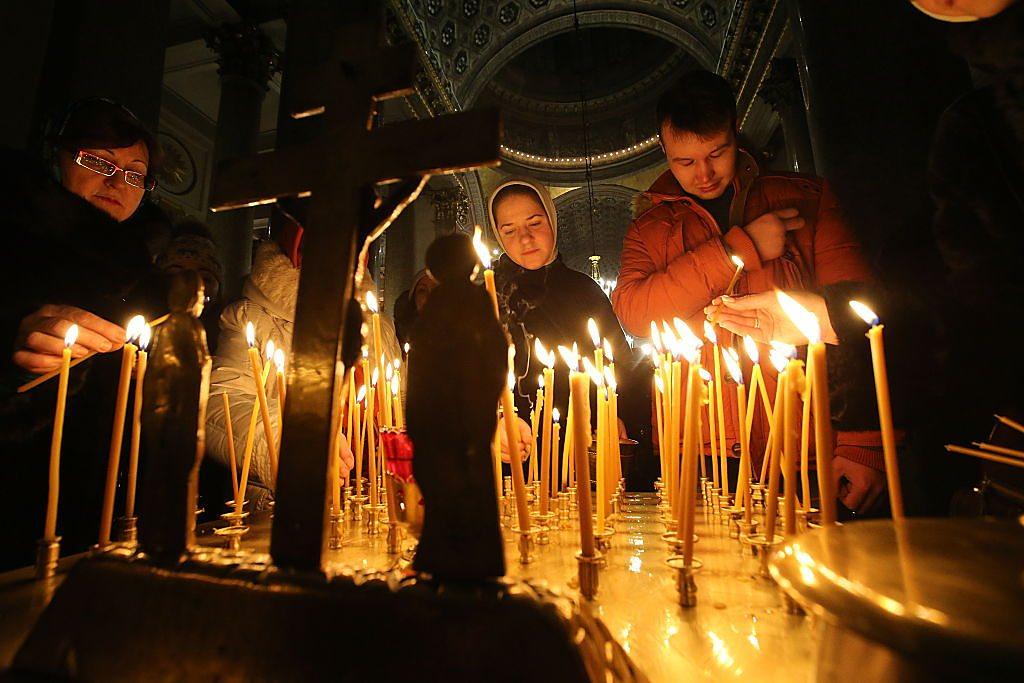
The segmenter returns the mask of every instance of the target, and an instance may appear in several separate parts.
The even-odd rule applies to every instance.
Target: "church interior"
[[[1024,673],[1024,373],[1024,295],[1024,4],[1018,0],[250,0],[42,0],[4,8],[11,55],[0,129],[0,210],[12,260],[1,270],[5,359],[0,377],[0,681],[382,681],[1019,680]]]

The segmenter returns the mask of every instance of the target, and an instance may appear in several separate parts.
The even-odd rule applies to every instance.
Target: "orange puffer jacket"
[[[662,174],[645,195],[654,205],[634,220],[625,235],[617,286],[612,296],[614,309],[627,332],[639,337],[649,337],[651,322],[671,321],[675,316],[684,320],[698,336],[703,332],[704,309],[714,297],[723,294],[735,270],[729,256],[736,254],[746,265],[735,291],[737,296],[779,289],[820,291],[824,286],[844,281],[865,282],[873,278],[858,243],[844,222],[841,210],[827,183],[816,177],[792,173],[760,174],[752,157],[740,151],[733,187],[735,193],[730,212],[730,225],[723,231],[706,210],[685,194],[669,170]],[[802,229],[788,233],[786,253],[781,257],[764,263],[742,227],[768,211],[796,207],[807,223]],[[837,432],[836,454],[882,470],[880,439],[876,432]],[[729,382],[724,392],[727,438],[731,455],[737,453],[735,387]],[[758,404],[751,440],[752,453],[758,461],[764,448],[769,425]],[[768,362],[762,364],[769,395],[774,398],[776,373]],[[733,346],[733,335],[717,327],[722,346]],[[711,347],[705,344],[703,367],[714,368]],[[750,365],[745,357],[744,371],[749,381]],[[762,348],[761,358],[767,362],[767,348]]]

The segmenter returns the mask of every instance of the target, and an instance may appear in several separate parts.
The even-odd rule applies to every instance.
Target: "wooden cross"
[[[300,40],[333,40],[334,56],[324,64],[300,74],[286,65],[284,90],[292,118],[321,117],[323,134],[313,141],[246,158],[227,160],[218,167],[211,192],[211,208],[216,211],[272,202],[285,197],[309,197],[287,393],[270,552],[278,567],[320,571],[325,544],[327,471],[331,439],[333,400],[343,380],[341,339],[347,305],[353,294],[357,234],[362,230],[378,235],[419,193],[431,174],[498,164],[501,124],[496,110],[472,111],[437,118],[370,127],[377,101],[410,94],[417,65],[415,50],[405,47],[377,48],[378,25],[360,17],[357,21],[329,27],[315,21],[289,21],[288,45]],[[373,185],[384,182],[396,183],[385,202],[374,201]]]

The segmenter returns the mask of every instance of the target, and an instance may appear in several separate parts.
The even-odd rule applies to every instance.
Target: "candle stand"
[[[534,561],[535,535],[536,528],[531,526],[529,530],[522,530],[517,527],[512,530],[517,538],[517,545],[519,553],[519,563],[523,565],[529,564]]]
[[[389,521],[388,525],[387,540],[387,555],[396,555],[401,552],[402,530],[398,523]]]
[[[40,579],[45,579],[53,577],[55,575],[60,553],[60,536],[53,539],[40,539],[38,542],[35,566],[35,576]]]
[[[121,516],[115,522],[114,537],[117,542],[131,544],[137,543],[137,516]]]
[[[601,554],[590,557],[586,556],[579,552],[576,556],[578,567],[578,580],[580,595],[587,600],[593,600],[597,595],[599,583],[599,571],[603,558]]]
[[[329,519],[329,541],[328,545],[331,550],[339,550],[343,545],[343,539],[344,535],[342,526],[343,524],[343,513],[332,510]]]
[[[531,514],[534,524],[532,528],[536,530],[536,536],[535,540],[537,545],[547,545],[550,541],[549,533],[551,530],[551,524],[555,517],[554,512],[543,513],[535,512]]]
[[[703,566],[700,560],[694,558],[691,563],[687,564],[684,557],[676,555],[668,558],[665,563],[676,572],[676,586],[680,606],[690,608],[697,606],[697,586],[695,580],[695,573]]]

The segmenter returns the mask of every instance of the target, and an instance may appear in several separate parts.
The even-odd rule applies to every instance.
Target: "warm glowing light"
[[[792,358],[796,356],[797,352],[796,346],[783,342],[772,340],[769,345],[775,350],[788,358]]]
[[[394,360],[393,358],[392,364],[396,372],[400,369],[401,364],[401,360],[399,358],[395,358]]]
[[[640,348],[643,355],[646,356],[650,355],[652,351],[652,346],[648,343],[643,343]]]
[[[368,359],[369,349],[367,345],[363,345],[361,349],[361,354],[364,359]]]
[[[515,384],[515,374],[510,370],[507,375],[507,387],[510,391],[514,388]]]
[[[485,269],[491,269],[491,255],[482,239],[482,232],[480,226],[476,225],[474,229],[473,241],[473,245],[478,257],[478,258]]]
[[[584,368],[588,375],[590,375],[591,379],[597,387],[603,387],[604,383],[604,377],[597,369],[588,357],[584,357],[583,362]]]
[[[407,356],[410,350],[410,345],[407,341],[404,345],[404,351]]]
[[[779,290],[776,294],[777,299],[784,311],[810,343],[821,343],[821,330],[819,322],[816,316],[805,308],[790,296]]]
[[[146,324],[145,318],[141,315],[136,315],[130,319],[126,327],[126,342],[130,342],[140,336],[142,329]]]
[[[553,408],[552,413],[552,419],[554,423],[559,423],[560,421],[560,413],[558,409],[557,408]]]
[[[249,347],[255,347],[255,329],[253,324],[251,321],[247,323],[245,329],[245,336],[247,343]]]
[[[556,360],[555,351],[546,349],[538,337],[535,341],[535,354],[540,362],[548,368],[553,368]]]
[[[265,347],[264,356],[268,362],[272,362],[276,350],[276,346],[273,340],[268,340]]]
[[[707,370],[703,368],[699,368],[699,372],[701,379],[705,382],[711,381],[712,377],[711,373]]]
[[[371,376],[371,385],[375,388],[377,384],[379,379],[379,369],[375,368],[374,369]]]
[[[613,350],[610,344],[606,338],[602,340],[603,351],[604,351],[605,360],[609,362],[614,362]]]
[[[566,364],[571,371],[575,372],[579,371],[579,360],[578,353],[564,346],[559,346],[558,351],[562,358],[564,363]]]
[[[703,341],[698,337],[684,321],[677,317],[673,319],[673,324],[677,333],[682,341],[689,346],[694,347],[700,347],[703,345]]]
[[[659,354],[663,352],[664,348],[662,344],[661,336],[657,324],[652,320],[650,325],[651,329],[651,341],[655,349]]]
[[[729,373],[735,383],[739,384],[743,384],[743,376],[740,365],[738,355],[734,349],[729,348],[724,351],[723,358]]]
[[[606,366],[604,369],[604,374],[605,382],[612,392],[615,392],[617,388],[617,384],[615,378],[615,376],[610,367]]]
[[[662,334],[662,341],[666,349],[671,352],[675,352],[675,348],[678,343],[678,339],[666,322],[664,323]]]
[[[772,364],[779,373],[784,371],[789,360],[789,357],[778,350],[779,349],[772,348],[769,353],[769,357]]]
[[[705,320],[703,324],[704,326],[704,332],[705,338],[713,344],[717,344],[717,336],[714,330],[713,326],[709,321]]]
[[[68,329],[65,334],[64,340],[65,348],[69,348],[73,346],[77,340],[79,335],[79,328],[77,324],[72,324]]]
[[[650,356],[653,364],[656,368],[660,367],[662,360],[662,355],[653,348],[650,351]]]
[[[665,387],[664,382],[661,376],[655,376],[655,380],[657,391],[663,395],[665,391]]]
[[[145,324],[142,329],[139,335],[139,348],[145,351],[148,347],[152,337],[152,329],[149,324]]]
[[[397,374],[391,378],[391,391],[392,395],[397,397],[399,395],[400,385],[400,380]]]
[[[394,369],[392,365],[387,365],[385,371],[385,378],[386,382],[390,382],[394,376]]]
[[[356,399],[357,403],[363,402],[366,396],[367,390],[365,384],[360,386]]]
[[[736,268],[742,269],[745,267],[745,263],[741,258],[736,255],[730,256],[732,263],[738,267]]]
[[[282,348],[278,347],[274,352],[273,357],[273,361],[276,367],[278,372],[283,374],[285,365],[285,356]]]
[[[759,363],[759,350],[755,341],[748,335],[744,337],[743,343],[745,350],[752,363],[756,364]]]
[[[851,300],[849,304],[856,314],[868,324],[873,327],[878,325],[880,321],[878,316],[874,311],[864,304],[855,300]]]
[[[601,340],[598,327],[594,319],[592,318],[588,318],[587,327],[595,349],[600,348],[601,344]]]
[[[379,303],[377,297],[373,291],[367,291],[365,299],[366,305],[371,312],[375,314],[379,313]]]

